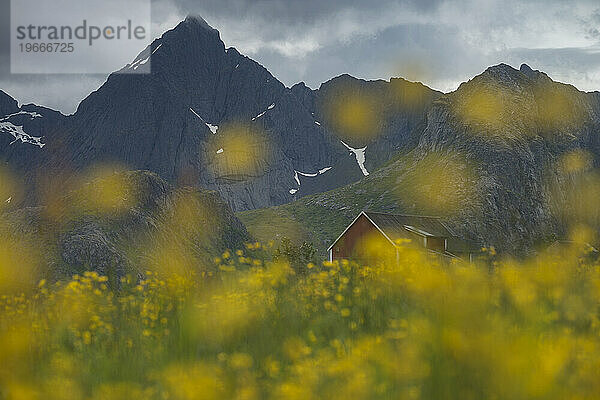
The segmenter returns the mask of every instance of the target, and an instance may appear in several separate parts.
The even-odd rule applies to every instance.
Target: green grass
[[[325,256],[328,247],[361,211],[366,210],[395,213],[434,214],[439,215],[441,210],[431,208],[431,202],[420,201],[424,193],[414,190],[419,187],[418,176],[411,176],[410,157],[400,157],[390,162],[369,176],[355,183],[323,193],[307,196],[297,201],[277,207],[240,212],[238,216],[246,226],[252,236],[261,241],[268,241],[286,236],[297,242],[305,241],[313,244],[317,250],[318,255]],[[441,183],[435,182],[432,186],[440,192],[454,194],[454,187],[447,188],[455,182]],[[431,165],[441,162],[438,160],[432,160]]]
[[[444,264],[406,247],[398,260],[384,260],[366,267],[347,262],[308,264],[305,273],[297,274],[287,264],[256,259],[251,251],[224,254],[214,275],[147,273],[143,280],[123,278],[119,291],[108,288],[108,278],[89,271],[64,282],[41,282],[22,293],[19,286],[5,285],[0,295],[0,399],[152,399],[197,400],[245,399],[249,400],[372,399],[589,399],[598,397],[599,385],[600,323],[598,318],[600,269],[597,264],[581,261],[582,249],[575,247],[525,263],[499,262],[494,269],[458,263]],[[0,269],[9,263],[0,256]]]

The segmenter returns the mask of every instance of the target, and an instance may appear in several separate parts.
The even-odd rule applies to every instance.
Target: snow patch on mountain
[[[190,107],[189,110],[198,118],[204,122],[203,118],[194,110]]]
[[[301,185],[300,176],[311,177],[315,177],[319,175],[323,174],[332,169],[332,167],[324,167],[326,168],[319,169],[318,172],[314,173],[307,173],[295,170],[294,171],[294,178],[299,188]],[[299,189],[291,189],[289,194],[295,194],[298,190]]]
[[[140,66],[144,65],[149,61],[151,57],[162,45],[162,43],[160,43],[146,58],[138,60],[132,63],[129,67],[129,69],[137,70]]]
[[[209,124],[210,123],[205,123],[206,125],[212,133],[212,134],[216,134],[218,129],[218,126]]]
[[[312,173],[314,174],[309,173],[305,173],[298,171],[294,171],[295,173],[294,178],[298,184],[299,185],[300,185],[300,181],[299,176],[300,175],[307,177],[314,177],[318,176],[318,173]]]
[[[6,116],[4,118],[0,119],[0,121],[6,121],[10,119],[12,117],[20,115],[29,115],[32,120],[38,118],[43,118],[43,115],[40,114],[36,112],[19,111],[19,112],[14,113]]]
[[[189,110],[198,118],[208,127],[212,134],[216,134],[218,130],[219,126],[210,124],[203,119],[197,112],[190,107]]]
[[[271,110],[275,107],[275,103],[272,103],[272,104],[268,106],[267,110],[263,111],[253,118],[252,117],[252,121],[254,121],[259,118],[265,115],[267,111]]]
[[[266,112],[267,111],[263,111],[263,112],[259,114],[253,118],[252,117],[252,121],[254,121],[259,118],[263,116]]]
[[[136,70],[142,65],[144,65],[150,60],[150,56],[141,61],[136,65],[134,65],[136,66],[132,68],[135,70]]]
[[[23,126],[15,125],[9,122],[0,122],[0,132],[10,133],[15,139],[10,143],[11,145],[19,140],[23,143],[31,144],[40,148],[43,148],[46,144],[41,141],[42,137],[35,137],[28,134],[23,130]]]
[[[368,176],[369,174],[364,165],[366,160],[365,152],[367,148],[366,145],[364,148],[358,149],[353,148],[346,144],[345,142],[341,141],[341,142],[349,151],[355,155],[358,164],[364,176]]]

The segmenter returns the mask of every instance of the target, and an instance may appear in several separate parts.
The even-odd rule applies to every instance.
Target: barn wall
[[[427,237],[426,243],[426,247],[431,250],[433,250],[439,252],[445,252],[445,240],[444,238],[434,237]]]
[[[332,248],[332,260],[349,259],[369,263],[373,261],[374,255],[384,256],[388,256],[395,253],[395,248],[375,226],[363,215],[361,215]],[[379,250],[374,253],[367,251],[375,247]]]

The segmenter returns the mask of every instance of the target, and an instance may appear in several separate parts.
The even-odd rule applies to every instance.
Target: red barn
[[[471,261],[473,254],[479,252],[479,247],[473,243],[458,237],[439,217],[392,214],[362,211],[355,219],[342,233],[328,249],[329,260],[351,259],[368,263],[372,261],[367,247],[375,243],[381,251],[398,255],[398,240],[407,239],[414,245],[440,255],[455,258],[460,258]]]

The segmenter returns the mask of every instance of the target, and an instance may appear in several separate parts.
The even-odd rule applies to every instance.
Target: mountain
[[[194,186],[218,191],[234,210],[245,210],[287,203],[308,194],[325,191],[357,180],[386,161],[397,151],[407,151],[417,143],[411,131],[423,120],[427,107],[441,94],[422,85],[400,80],[367,82],[344,75],[326,83],[318,90],[312,90],[301,84],[288,89],[261,65],[231,48],[226,48],[217,31],[199,17],[188,17],[176,27],[157,39],[124,68],[110,75],[105,84],[82,101],[74,115],[60,118],[60,124],[49,124],[42,133],[24,124],[24,129],[30,136],[41,135],[38,148],[8,152],[5,146],[0,147],[0,157],[28,181],[39,184],[37,176],[51,171],[56,175],[68,175],[98,164],[116,164],[134,170],[151,170],[172,184]],[[327,114],[332,103],[343,109],[347,101],[357,111],[359,130],[363,136],[345,137],[339,134],[348,126],[336,124],[337,116]],[[137,69],[147,65],[149,60],[151,64],[150,74],[136,74]],[[10,99],[3,99],[8,112],[15,109]],[[357,98],[372,99],[367,104],[354,104]],[[376,118],[360,120],[366,114],[376,114]],[[42,201],[44,189],[38,189],[38,202]]]
[[[583,93],[523,64],[519,70],[504,64],[493,66],[447,95],[402,79],[366,81],[342,74],[314,90],[301,83],[287,88],[259,64],[232,48],[226,48],[217,31],[199,17],[189,17],[142,51],[129,65],[109,76],[105,84],[82,101],[75,114],[68,116],[34,105],[20,106],[10,96],[0,92],[0,168],[9,170],[26,187],[25,204],[43,204],[60,196],[78,175],[96,166],[152,171],[174,187],[189,186],[217,191],[234,211],[248,211],[240,214],[256,237],[267,239],[273,235],[310,238],[323,249],[361,209],[439,215],[461,236],[508,251],[525,255],[541,243],[572,235],[578,226],[600,226],[596,200],[600,194],[598,169],[600,153],[600,93]],[[19,197],[8,192],[6,201],[18,209]],[[132,73],[150,64],[150,74]]]
[[[19,106],[17,101],[4,92],[0,90],[0,168],[8,166],[12,169],[20,171],[23,177],[27,176],[30,182],[36,179],[35,172],[39,166],[43,165],[47,155],[44,149],[48,141],[59,139],[58,128],[67,118],[59,112],[31,104]]]
[[[373,81],[365,81],[345,74],[326,82],[317,90],[311,90],[301,83],[294,85],[291,90],[320,125],[326,129],[350,151],[351,157],[339,157],[330,172],[306,179],[299,188],[299,196],[315,193],[356,181],[356,164],[359,166],[360,177],[367,175],[400,153],[406,153],[413,149],[418,143],[417,129],[424,121],[427,109],[443,93],[434,91],[420,83],[413,83],[400,78],[392,78],[389,82],[381,80]]]
[[[600,194],[600,179],[597,170],[600,165],[600,92],[584,93],[571,86],[553,81],[545,74],[524,65],[518,70],[504,64],[488,68],[485,72],[460,86],[456,91],[440,97],[429,108],[424,122],[414,134],[418,139],[416,147],[408,154],[398,156],[360,181],[332,191],[303,198],[297,202],[278,207],[241,213],[240,217],[255,236],[261,238],[289,236],[296,239],[313,241],[322,252],[353,218],[363,209],[386,212],[439,215],[460,235],[514,254],[528,254],[541,244],[567,236],[583,226],[598,231],[600,216],[597,199]]]
[[[210,271],[215,268],[213,258],[221,255],[224,251],[240,249],[251,239],[246,229],[216,192],[187,187],[175,188],[153,173],[146,171],[115,171],[108,169],[99,169],[74,183],[63,195],[42,206],[5,211],[0,220],[0,231],[4,240],[15,249],[23,249],[14,257],[28,259],[20,267],[31,272],[31,276],[41,273],[38,279],[56,279],[91,270],[105,276],[120,278],[126,274],[139,275],[148,270],[174,270],[180,273],[195,271]]]

